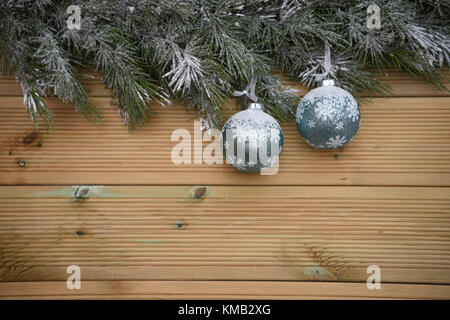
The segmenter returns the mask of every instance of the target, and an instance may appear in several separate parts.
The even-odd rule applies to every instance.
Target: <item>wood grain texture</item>
[[[448,91],[437,91],[424,82],[401,73],[386,72],[378,78],[392,86],[394,98],[375,98],[362,106],[362,126],[355,140],[344,148],[331,152],[317,151],[302,141],[294,125],[283,124],[285,143],[278,174],[267,176],[242,174],[226,165],[174,165],[170,159],[171,151],[178,141],[170,141],[174,129],[186,129],[194,136],[194,119],[200,118],[196,111],[173,105],[164,108],[154,105],[154,114],[144,128],[129,134],[114,106],[110,105],[109,93],[95,73],[85,83],[94,101],[103,110],[105,122],[97,126],[88,122],[68,104],[63,104],[54,98],[47,99],[55,115],[55,132],[35,131],[22,103],[20,87],[10,79],[0,80],[0,277],[0,299],[119,299],[288,299],[317,298],[450,299],[450,97]],[[82,291],[68,290],[66,268],[74,263],[82,269]],[[367,267],[373,263],[381,268],[382,290],[366,289]],[[284,76],[284,84],[303,90],[298,95],[303,95],[309,90]],[[87,200],[74,199],[75,190],[87,193]]]
[[[323,283],[301,282],[289,282],[215,281],[84,281],[80,290],[67,290],[65,281],[51,282],[8,282],[0,283],[0,298],[17,299],[112,299],[287,299],[419,299],[441,299],[450,296],[450,286],[436,285],[417,285],[411,284],[405,285],[383,284],[380,290],[368,290],[365,283]]]
[[[384,187],[240,187],[150,186],[91,186],[86,200],[74,200],[75,187],[40,186],[0,187],[0,281],[47,280],[66,280],[65,268],[74,263],[82,268],[83,278],[89,280],[156,280],[282,280],[365,281],[367,277],[366,268],[373,264],[381,267],[383,282],[450,283],[450,188]],[[184,222],[184,230],[176,229],[176,222]]]
[[[307,145],[300,137],[294,124],[282,124],[285,136],[285,147],[281,156],[279,173],[271,176],[246,175],[224,164],[193,164],[175,165],[171,159],[171,151],[179,140],[171,141],[172,131],[182,128],[190,131],[193,147],[194,127],[193,118],[199,117],[195,111],[184,111],[181,106],[174,105],[164,108],[155,107],[156,113],[145,127],[130,135],[118,114],[109,104],[109,99],[99,97],[94,101],[104,108],[105,123],[99,127],[87,122],[81,115],[74,113],[70,106],[51,100],[50,104],[55,113],[55,132],[40,131],[35,134],[29,118],[24,112],[21,98],[1,98],[0,118],[4,119],[0,128],[0,184],[145,184],[160,185],[164,184],[271,185],[383,185],[450,186],[450,97],[432,98],[376,98],[369,104],[362,106],[362,125],[355,139],[347,146],[336,151],[319,151]],[[194,161],[194,150],[192,146],[190,158]],[[17,164],[21,159],[26,163],[22,167]],[[204,141],[204,148],[210,143]]]

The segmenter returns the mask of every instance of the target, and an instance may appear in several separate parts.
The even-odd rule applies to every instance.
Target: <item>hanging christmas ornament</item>
[[[273,166],[279,158],[283,145],[284,139],[282,129],[275,119],[263,111],[263,105],[258,103],[251,103],[247,110],[242,111],[232,116],[225,124],[222,130],[222,140],[223,152],[226,162],[241,171],[248,173],[260,173],[264,170]]]
[[[322,86],[311,91],[304,96],[297,109],[296,120],[298,130],[303,139],[312,146],[319,149],[333,149],[341,147],[351,141],[358,131],[360,124],[360,111],[356,100],[351,94],[341,88],[335,87],[333,80],[324,80]]]

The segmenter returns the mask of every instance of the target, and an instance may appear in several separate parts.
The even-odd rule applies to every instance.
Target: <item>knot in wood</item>
[[[207,187],[197,187],[195,190],[193,195],[194,199],[203,199],[206,195]]]
[[[39,132],[37,131],[33,131],[28,133],[23,137],[22,141],[24,145],[25,143],[26,145],[30,144],[35,141],[38,137],[39,136]]]
[[[87,186],[80,186],[76,188],[74,197],[76,198],[74,199],[87,199],[89,196],[89,187]]]
[[[185,223],[182,221],[176,221],[175,224],[176,229],[181,230],[183,230],[185,227]]]

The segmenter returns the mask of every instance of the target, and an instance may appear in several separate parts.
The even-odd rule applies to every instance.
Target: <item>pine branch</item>
[[[225,118],[227,104],[234,91],[241,91],[255,78],[259,79],[255,89],[258,99],[266,105],[266,110],[280,120],[293,120],[297,97],[281,85],[280,79],[272,74],[281,70],[311,86],[316,86],[324,74],[336,80],[340,86],[356,93],[363,91],[384,94],[390,90],[365,70],[392,67],[426,79],[433,85],[443,88],[441,68],[448,68],[450,63],[450,5],[448,0],[347,0],[335,1],[313,0],[153,0],[100,1],[86,0],[31,0],[11,1],[0,1],[0,44],[1,74],[14,75],[23,87],[25,106],[36,124],[39,117],[51,122],[51,113],[43,99],[48,95],[55,95],[65,102],[73,102],[76,110],[84,114],[87,118],[97,122],[100,116],[99,112],[91,102],[76,69],[94,66],[103,73],[103,82],[112,91],[113,100],[131,130],[143,124],[150,114],[150,103],[156,101],[163,103],[178,101],[197,109],[210,126],[218,127]],[[73,4],[79,5],[82,11],[81,30],[68,30],[66,7]],[[367,7],[375,3],[380,7],[381,29],[369,29],[366,25],[368,16]],[[325,68],[324,44],[330,45],[332,68]],[[247,98],[241,97],[239,101],[247,103]]]
[[[101,121],[101,116],[96,106],[91,102],[86,90],[78,78],[76,69],[71,64],[72,60],[68,53],[61,47],[52,31],[47,29],[44,25],[41,31],[41,34],[33,40],[38,48],[33,55],[33,59],[39,63],[49,78],[48,80],[51,85],[47,90],[53,90],[53,94],[58,97],[64,102],[74,102],[75,109],[91,121],[96,122]]]
[[[114,101],[118,106],[130,128],[132,130],[143,124],[148,118],[149,112],[148,103],[155,99],[166,99],[166,95],[161,88],[154,84],[151,78],[142,68],[142,60],[138,54],[138,49],[134,43],[124,34],[120,30],[113,28],[108,28],[98,34],[96,39],[97,51],[95,55],[95,63],[97,68],[102,71],[104,77],[103,81],[112,91]]]

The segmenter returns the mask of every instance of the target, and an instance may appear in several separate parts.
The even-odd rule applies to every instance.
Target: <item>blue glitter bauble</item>
[[[333,80],[325,80],[323,86],[315,89],[306,94],[301,101],[297,109],[296,120],[298,130],[303,139],[310,145],[319,149],[333,149],[341,147],[351,141],[354,137],[359,129],[361,117],[357,101],[351,94],[344,90],[334,86]]]
[[[251,103],[248,109],[235,114],[226,122],[222,130],[222,140],[223,152],[226,163],[230,164],[238,170],[248,173],[261,173],[262,170],[268,169],[274,165],[278,159],[283,147],[284,139],[283,133],[281,128],[277,121],[271,116],[263,111],[263,105],[256,103]]]

